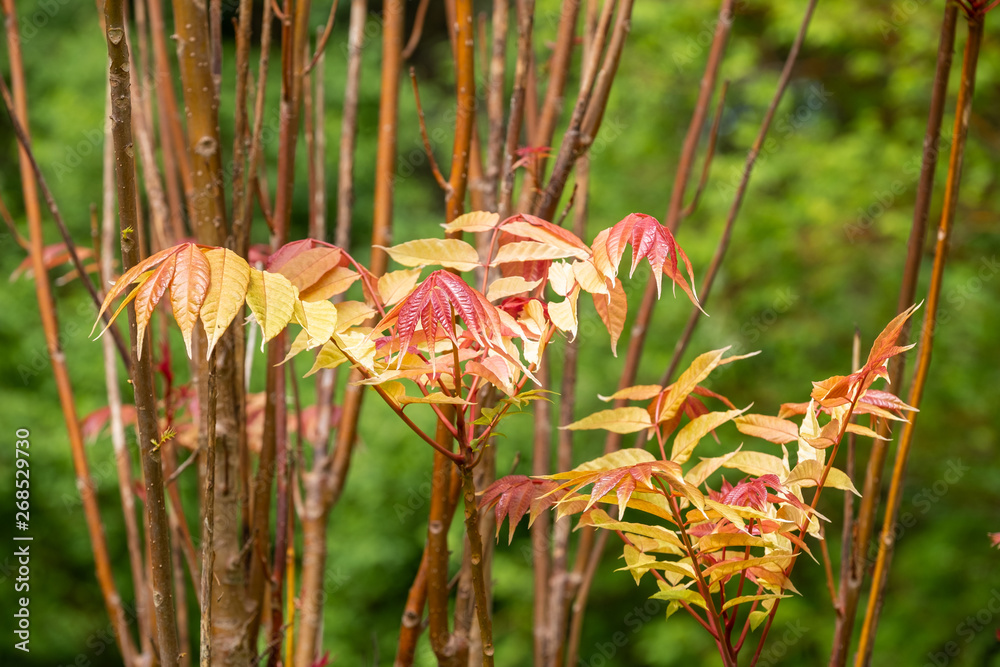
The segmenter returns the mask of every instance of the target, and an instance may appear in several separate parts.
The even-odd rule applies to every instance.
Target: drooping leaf
[[[165,293],[174,278],[176,252],[165,259],[139,287],[135,297],[135,308],[137,332],[137,353],[141,358],[145,330],[153,311]]]
[[[671,386],[666,388],[663,400],[659,402],[659,412],[656,418],[658,424],[673,419],[681,410],[690,394],[695,391],[699,384],[708,377],[713,370],[719,366],[757,354],[753,353],[723,358],[724,353],[730,348],[726,347],[699,355]]]
[[[154,268],[168,257],[178,252],[188,244],[183,244],[162,250],[139,262],[116,280],[114,284],[108,291],[102,304],[96,321],[91,331],[92,336],[104,313],[113,301],[142,274]]]
[[[225,248],[214,248],[204,253],[210,269],[210,280],[208,290],[200,312],[207,339],[207,357],[209,357],[216,344],[237,314],[241,311],[250,280],[250,268],[246,261],[234,252]]]
[[[390,248],[383,248],[397,263],[410,267],[415,267],[429,265],[437,265],[461,271],[470,271],[480,265],[478,253],[474,247],[467,243],[458,239],[419,239],[394,246]]]
[[[251,268],[246,300],[249,307],[262,331],[261,348],[287,326],[293,314],[298,296],[298,289],[282,274],[261,271]]]
[[[621,281],[616,278],[612,288],[607,297],[600,294],[592,294],[595,308],[610,335],[613,355],[617,357],[617,343],[624,329],[627,313],[627,299]]]
[[[504,232],[513,236],[559,247],[568,253],[580,259],[589,258],[589,249],[585,243],[569,230],[537,217],[529,214],[518,214],[507,219],[501,224]]]
[[[497,480],[482,493],[479,502],[479,507],[484,510],[495,506],[497,538],[504,518],[509,518],[509,542],[511,542],[514,530],[525,513],[537,502],[549,507],[558,500],[559,496],[547,495],[559,485],[555,481],[534,479],[521,475],[510,475]]]
[[[337,266],[325,273],[309,287],[299,294],[302,301],[322,301],[327,300],[346,291],[352,285],[361,278],[361,274],[348,267]]]
[[[575,339],[578,327],[577,310],[577,298],[580,290],[575,290],[568,295],[567,298],[559,302],[549,303],[548,308],[548,313],[552,322],[559,330],[569,334],[571,339]]]
[[[269,270],[283,275],[299,290],[300,294],[310,289],[320,281],[324,275],[336,268],[345,265],[346,261],[341,250],[335,247],[322,246],[304,250],[289,258],[276,269],[272,266]]]
[[[308,349],[321,345],[330,340],[337,328],[338,311],[334,305],[328,301],[309,302],[305,301],[296,301],[294,305],[294,318],[304,329],[308,335]]]
[[[693,273],[690,262],[668,228],[651,216],[644,214],[632,213],[612,227],[599,233],[592,244],[595,267],[609,279],[617,277],[620,262],[624,254],[626,245],[632,245],[632,260],[630,276],[634,273],[640,259],[645,257],[651,266],[657,286],[658,296],[661,288],[662,275],[665,271],[670,278],[686,292],[694,304],[698,305],[693,286]],[[680,273],[678,260],[682,260],[687,274],[686,280]]]
[[[193,244],[185,244],[176,254],[174,275],[170,292],[171,303],[174,317],[181,332],[189,359],[192,355],[192,334],[200,313],[204,300],[207,295],[211,278],[210,266],[202,250]]]
[[[622,389],[609,396],[598,395],[599,399],[605,402],[609,402],[613,400],[646,400],[656,396],[664,389],[659,385],[638,385]]]

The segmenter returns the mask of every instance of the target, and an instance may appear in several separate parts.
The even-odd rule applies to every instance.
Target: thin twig
[[[333,0],[327,22],[321,36],[318,41],[315,52],[310,61],[304,70],[304,74],[309,74],[316,66],[323,54],[333,28],[335,21],[335,14],[340,0]]]
[[[429,0],[421,0],[415,13],[413,25],[410,36],[406,44],[401,53],[402,60],[407,60],[412,56],[416,49],[421,38],[427,10],[429,5]]]
[[[409,76],[411,81],[418,117],[421,136],[433,175],[440,188],[447,194],[451,187],[442,174],[435,160],[432,147],[428,136],[423,109],[421,103],[415,70],[412,66],[409,70]]]

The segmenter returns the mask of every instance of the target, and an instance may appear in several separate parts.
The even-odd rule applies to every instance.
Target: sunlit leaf
[[[189,359],[192,355],[192,334],[209,287],[210,279],[210,267],[202,250],[193,244],[187,244],[178,250],[175,261],[175,269],[170,292],[171,304],[174,316],[182,335]]]
[[[461,271],[471,271],[480,265],[478,253],[472,245],[458,239],[419,239],[394,246],[390,248],[383,248],[397,263],[410,267],[415,267],[429,265],[437,265]]]
[[[165,259],[139,287],[135,297],[135,309],[137,333],[137,354],[141,358],[145,330],[154,309],[161,299],[174,278],[176,265],[176,253]]]
[[[498,214],[494,212],[478,211],[472,211],[459,216],[455,218],[449,223],[442,225],[447,232],[483,232],[492,230],[496,226],[500,219]]]
[[[242,309],[250,278],[250,268],[246,261],[234,252],[225,248],[214,248],[204,253],[210,269],[210,280],[208,290],[200,314],[207,338],[207,353],[209,357],[216,344],[235,317]]]
[[[614,284],[607,297],[600,294],[592,294],[596,311],[610,334],[613,355],[617,357],[617,343],[624,329],[627,313],[627,299],[621,281],[615,279]]]
[[[644,408],[634,407],[623,407],[607,410],[599,411],[562,428],[570,430],[583,430],[602,429],[623,434],[632,433],[649,428],[653,425],[648,412]]]
[[[378,279],[378,290],[384,305],[389,306],[396,304],[411,292],[418,282],[421,273],[421,269],[405,269],[386,273]]]
[[[538,286],[542,280],[525,281],[521,276],[512,276],[494,280],[489,286],[486,297],[490,302],[528,292]]]
[[[822,477],[825,466],[815,459],[801,461],[785,478],[783,483],[787,486],[794,485],[804,487],[816,486]],[[850,491],[856,495],[860,496],[850,479],[845,473],[835,468],[831,467],[823,486]]]
[[[784,444],[790,442],[797,441],[799,436],[799,427],[793,422],[773,416],[757,414],[748,414],[734,420],[739,431],[744,434],[763,439],[776,444]]]
[[[749,409],[749,406],[741,410],[733,410],[722,412],[714,412],[699,416],[683,427],[675,436],[670,458],[677,463],[683,463],[688,460],[695,447],[703,437],[723,424]]]
[[[499,248],[492,261],[490,266],[498,266],[505,263],[560,259],[573,256],[574,252],[558,246],[530,241],[514,241],[503,245]]]
[[[298,295],[298,291],[286,277],[279,273],[264,272],[251,268],[249,284],[246,295],[246,301],[262,332],[261,348],[287,326],[293,314]]]

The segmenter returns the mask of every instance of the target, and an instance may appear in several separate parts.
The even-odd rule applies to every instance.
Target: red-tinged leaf
[[[488,381],[509,396],[513,396],[516,391],[507,362],[501,358],[493,356],[486,356],[481,361],[473,360],[468,361],[465,367],[466,372],[480,377]]]
[[[215,248],[204,253],[210,269],[210,278],[208,290],[200,314],[207,338],[206,357],[209,357],[216,344],[235,317],[242,309],[250,278],[250,268],[244,259],[231,250],[223,248]]]
[[[379,332],[395,326],[394,335],[398,342],[398,350],[408,350],[418,328],[422,329],[430,352],[433,357],[436,341],[446,337],[457,347],[460,343],[455,324],[456,317],[464,323],[471,338],[483,348],[488,349],[527,371],[520,362],[509,354],[502,339],[500,314],[496,308],[481,294],[455,275],[442,269],[433,273],[402,301],[392,308],[375,327],[374,331]],[[400,354],[396,367],[403,362]]]
[[[419,239],[387,248],[381,246],[397,263],[410,267],[415,267],[429,265],[437,265],[461,271],[470,271],[480,266],[478,253],[474,247],[463,241],[456,239]]]
[[[909,405],[903,401],[894,394],[890,392],[882,390],[868,389],[859,401],[859,404],[865,404],[881,408],[888,410],[895,411],[900,414],[904,412],[918,412],[917,408]]]
[[[336,247],[314,239],[303,239],[288,243],[277,250],[268,257],[266,269],[272,272],[279,272],[286,264],[297,256],[303,253],[316,248],[323,248],[330,249]]]
[[[569,430],[585,430],[602,429],[621,434],[633,433],[647,429],[653,426],[649,414],[645,409],[637,407],[624,407],[600,411],[561,428]]]
[[[170,285],[175,273],[176,253],[170,256],[155,269],[150,277],[142,283],[136,294],[135,303],[137,346],[137,354],[141,358],[145,331],[153,311]]]
[[[339,248],[333,247],[319,247],[306,250],[290,258],[277,270],[272,268],[268,271],[279,273],[284,276],[299,290],[300,294],[312,288],[328,273],[339,267],[343,267],[347,262]]]
[[[627,299],[621,281],[615,278],[614,285],[608,296],[597,294],[592,294],[595,308],[610,335],[613,355],[617,356],[617,344],[624,329],[627,315]]]
[[[988,537],[990,538],[992,546],[995,547],[1000,548],[1000,532],[996,532],[992,533],[988,533]],[[1000,639],[1000,636],[997,637]]]
[[[802,402],[800,403],[783,403],[780,407],[778,417],[783,419],[792,416],[805,414],[810,404],[809,402]]]
[[[81,421],[81,431],[84,438],[91,442],[95,441],[109,421],[111,416],[110,407],[104,406],[85,416]],[[137,421],[137,413],[133,404],[124,404],[121,406],[122,412],[122,421],[124,425],[134,425]]]
[[[498,538],[504,517],[509,519],[509,544],[512,540],[514,530],[521,519],[534,503],[538,502],[550,506],[558,500],[557,496],[549,494],[559,485],[553,481],[532,479],[522,475],[510,475],[497,480],[482,493],[478,506],[484,510],[495,506],[497,533]]]
[[[586,259],[590,254],[588,246],[574,234],[568,230],[530,214],[519,214],[506,219],[501,225],[504,231],[515,236],[560,247],[579,259]]]
[[[767,474],[754,479],[750,479],[742,481],[725,494],[722,501],[726,504],[754,508],[764,512],[768,496],[767,486],[778,491],[783,490],[778,476],[774,474]]]
[[[293,314],[298,295],[297,289],[283,274],[251,269],[246,297],[246,301],[262,331],[261,348],[287,326]]]
[[[595,266],[609,279],[617,276],[620,262],[624,254],[626,245],[632,245],[631,277],[641,258],[647,258],[655,278],[659,295],[661,289],[662,275],[664,271],[676,284],[680,284],[695,304],[699,303],[694,295],[691,265],[668,228],[649,215],[633,213],[609,229],[601,232],[595,240],[593,246]],[[681,275],[678,265],[678,259],[683,259],[684,267],[688,274],[687,280]],[[691,280],[691,289],[686,285]]]
[[[92,335],[106,310],[115,299],[144,273],[152,269],[167,258],[190,244],[183,244],[162,250],[139,262],[120,277],[108,291],[103,302],[90,335]]]
[[[71,262],[71,255],[65,243],[58,243],[43,247],[42,253],[43,265],[48,271],[62,264]],[[28,278],[33,277],[32,259],[29,255],[18,265],[11,274],[9,280],[14,281],[23,275]],[[77,256],[82,261],[93,256],[93,250],[81,246],[77,251]]]
[[[188,356],[192,357],[192,334],[205,298],[208,292],[210,281],[210,267],[202,250],[194,244],[187,244],[176,253],[174,276],[170,291],[171,304],[174,317],[182,334]]]
[[[459,216],[454,219],[450,222],[442,225],[447,232],[485,232],[494,229],[499,221],[499,216],[496,212],[477,211],[473,211]]]
[[[734,420],[739,431],[744,434],[763,439],[776,444],[783,444],[799,440],[799,427],[791,421],[768,415],[748,414]]]

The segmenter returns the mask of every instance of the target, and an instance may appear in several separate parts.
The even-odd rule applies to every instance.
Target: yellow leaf
[[[652,398],[659,394],[663,389],[660,385],[638,385],[620,390],[609,396],[599,395],[600,400],[607,402],[620,399],[629,400],[647,400]]]
[[[553,324],[562,331],[569,333],[572,339],[576,337],[578,325],[577,312],[577,296],[580,290],[576,290],[569,295],[564,301],[548,304],[548,314]]]
[[[245,300],[262,331],[261,348],[287,326],[293,314],[296,301],[298,297],[298,290],[285,276],[279,273],[264,272],[251,268],[249,283]]]
[[[361,324],[376,314],[374,310],[365,303],[357,301],[343,301],[335,305],[337,312],[337,332],[343,332],[350,328]]]
[[[721,611],[726,611],[732,607],[746,602],[750,602],[788,597],[775,594],[758,594],[756,595],[746,595],[728,599],[722,606]]]
[[[677,463],[683,463],[687,461],[699,441],[711,431],[748,409],[748,407],[741,410],[733,410],[718,412],[713,412],[701,415],[692,420],[681,429],[675,437],[670,458]]]
[[[487,300],[492,301],[527,292],[535,288],[542,282],[541,279],[532,281],[527,281],[520,275],[497,279],[490,284],[486,296]]]
[[[390,306],[400,301],[411,292],[418,282],[421,272],[419,268],[399,270],[387,273],[380,277],[378,281],[378,292],[384,306]]]
[[[335,368],[348,360],[335,342],[329,341],[321,347],[312,367],[304,377],[308,377],[322,369]],[[300,335],[306,334],[303,330]]]
[[[822,476],[825,466],[815,459],[810,459],[801,462],[782,480],[786,486],[812,487],[817,485]],[[827,487],[850,491],[856,495],[860,495],[848,476],[843,472],[835,468],[831,467],[823,486]]]
[[[751,451],[739,451],[724,463],[724,467],[737,469],[754,476],[760,476],[768,474],[775,474],[782,480],[788,474],[788,470],[783,460],[773,455]]]
[[[325,273],[310,286],[299,293],[302,301],[322,301],[344,292],[356,281],[361,277],[359,273],[348,267],[338,266]]]
[[[442,225],[447,232],[483,232],[492,230],[497,224],[500,219],[498,214],[494,212],[478,211],[473,211],[457,217],[447,224]]]
[[[294,314],[295,321],[302,325],[310,338],[307,350],[327,342],[335,332],[337,323],[337,309],[331,302],[327,301],[308,302],[304,301],[295,301]]]
[[[574,277],[584,290],[592,294],[610,295],[607,284],[607,278],[597,270],[592,262],[588,261],[578,261],[573,264]]]
[[[741,433],[766,440],[776,444],[783,444],[798,440],[799,434],[799,427],[791,421],[769,415],[753,414],[747,414],[735,420],[736,426]]]
[[[540,243],[532,241],[514,241],[500,247],[492,261],[490,266],[497,266],[504,263],[515,262],[547,260],[559,259],[573,256],[574,252],[567,249],[546,243]]]
[[[746,355],[733,356],[724,359],[722,355],[732,346],[700,354],[670,388],[658,417],[658,423],[669,421],[675,417],[692,391],[717,367],[734,361],[756,355],[757,351]]]
[[[551,263],[548,272],[548,284],[553,290],[557,294],[561,296],[567,296],[576,284],[575,274],[571,265],[563,261]]]
[[[633,433],[649,428],[653,426],[649,414],[645,409],[637,407],[623,407],[614,409],[600,411],[562,428],[570,430],[585,430],[602,429],[622,434]]]
[[[250,268],[246,261],[234,252],[224,248],[214,248],[203,253],[210,267],[210,277],[208,289],[200,314],[207,338],[207,356],[210,356],[216,344],[235,317],[242,309],[250,278]]]
[[[478,253],[474,247],[463,241],[456,239],[419,239],[387,248],[376,246],[384,249],[397,263],[410,267],[429,265],[438,265],[461,271],[471,271],[480,265]]]

